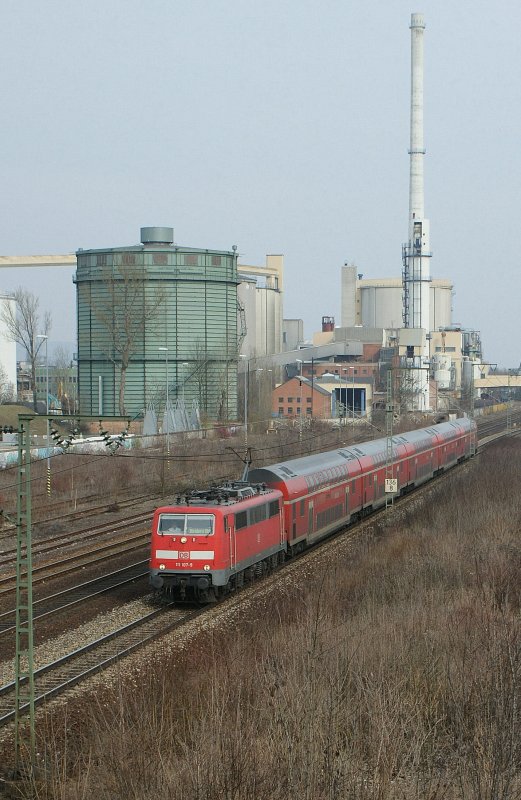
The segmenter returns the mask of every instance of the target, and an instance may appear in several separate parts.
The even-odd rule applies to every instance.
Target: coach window
[[[302,517],[305,513],[305,500],[301,500],[300,503],[300,514]]]

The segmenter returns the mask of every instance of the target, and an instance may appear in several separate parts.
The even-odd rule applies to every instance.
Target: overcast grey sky
[[[3,0],[1,10],[2,170],[0,254],[44,254],[137,243],[141,225],[172,225],[179,245],[228,249],[236,243],[244,263],[264,263],[265,253],[285,253],[285,317],[303,317],[307,336],[319,329],[322,314],[333,314],[340,323],[340,266],[346,261],[357,264],[366,278],[401,275],[401,245],[407,237],[410,55],[410,13],[425,13],[425,209],[431,222],[432,276],[455,282],[454,321],[482,331],[485,359],[514,367],[521,363],[520,310],[521,287],[517,235],[521,213],[520,172],[521,4],[512,0],[495,2],[429,0],[415,5],[399,0],[372,2],[365,0],[189,0],[90,0]],[[10,270],[0,272],[0,290],[30,281],[53,313],[53,339],[75,340],[75,296],[70,269],[32,277]]]

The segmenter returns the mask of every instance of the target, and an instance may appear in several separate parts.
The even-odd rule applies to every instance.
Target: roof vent
[[[140,232],[141,236],[140,240],[142,244],[156,244],[171,245],[174,240],[174,231],[172,227],[141,227]]]

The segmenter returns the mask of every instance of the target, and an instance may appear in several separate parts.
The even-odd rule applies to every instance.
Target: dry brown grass
[[[339,797],[355,800],[513,799],[521,797],[521,618],[520,614],[521,496],[518,490],[521,455],[519,444],[513,442],[483,455],[466,474],[453,480],[449,488],[433,491],[428,509],[420,504],[414,514],[398,512],[373,528],[373,540],[361,544],[357,553],[317,574],[313,585],[274,594],[271,607],[261,608],[238,629],[198,641],[182,660],[159,654],[146,673],[132,676],[124,672],[118,697],[100,696],[99,703],[45,734],[44,751],[50,774],[33,789],[39,798],[102,800],[156,798],[160,800],[332,800]]]

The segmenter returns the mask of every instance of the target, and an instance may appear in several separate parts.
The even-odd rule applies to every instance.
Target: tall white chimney
[[[430,408],[429,387],[429,345],[430,325],[430,251],[429,222],[424,215],[424,158],[425,154],[423,130],[423,44],[425,24],[423,14],[414,12],[411,16],[411,99],[410,122],[410,173],[409,198],[408,242],[403,248],[403,291],[404,305],[403,314],[405,327],[415,329],[418,334],[413,356],[411,350],[407,357],[407,366],[414,372],[414,405],[416,409],[424,411]]]

